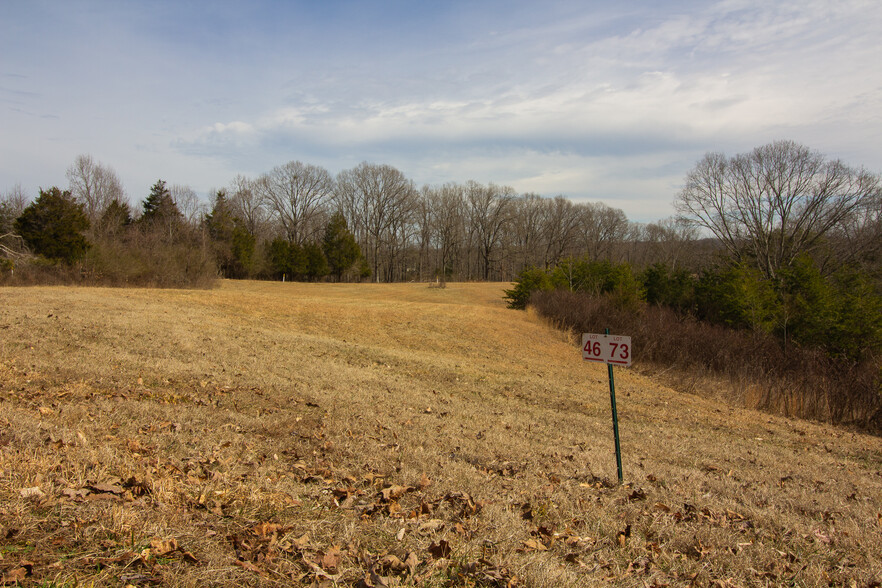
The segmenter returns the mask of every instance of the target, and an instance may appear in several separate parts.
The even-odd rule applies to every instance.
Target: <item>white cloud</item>
[[[882,158],[882,72],[876,63],[882,50],[882,4],[861,0],[786,2],[724,0],[720,2],[628,2],[593,6],[578,2],[413,5],[397,14],[387,6],[322,19],[302,4],[287,8],[257,2],[252,10],[223,7],[204,14],[211,27],[194,18],[195,11],[168,2],[159,13],[95,1],[100,27],[85,17],[54,10],[39,48],[2,40],[33,24],[20,14],[0,29],[0,50],[10,71],[0,71],[0,124],[8,144],[0,161],[0,186],[58,176],[79,153],[91,153],[120,170],[129,170],[138,191],[160,176],[203,189],[224,184],[237,173],[259,173],[294,158],[328,167],[333,174],[364,159],[393,164],[419,182],[478,180],[512,184],[518,190],[596,199],[616,198],[630,214],[653,209],[663,216],[681,178],[705,150],[741,151],[777,138],[791,138],[872,167]],[[163,18],[175,24],[169,30],[152,27]],[[39,119],[26,113],[55,115],[57,120]],[[65,18],[77,24],[75,33],[65,26]],[[420,21],[423,9],[433,13]]]

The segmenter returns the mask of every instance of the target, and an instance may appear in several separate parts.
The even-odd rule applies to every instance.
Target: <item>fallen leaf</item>
[[[449,557],[451,550],[449,544],[446,540],[442,539],[440,541],[434,542],[429,546],[428,551],[434,558],[439,559],[445,558]]]
[[[43,498],[46,494],[38,487],[32,487],[28,488],[22,488],[20,491],[20,496],[26,499],[37,498],[35,499]]]
[[[178,550],[179,547],[176,538],[165,540],[158,538],[151,539],[150,546],[151,552],[155,555],[159,556],[167,554]]]
[[[413,574],[416,568],[420,562],[415,552],[410,551],[407,555],[404,562],[409,569],[411,574]]]
[[[431,519],[420,524],[417,530],[419,534],[424,535],[432,534],[443,528],[445,524],[444,520],[438,519]]]
[[[13,569],[2,576],[2,584],[18,584],[23,581],[27,577],[31,576],[33,564],[30,562],[25,561],[20,562],[19,567]]]
[[[291,540],[292,544],[296,549],[301,550],[306,549],[309,545],[310,541],[310,537],[308,532],[300,537]]]
[[[388,502],[399,498],[408,492],[409,492],[415,489],[409,486],[392,485],[382,490],[381,493],[383,501]]]
[[[62,491],[63,495],[73,500],[77,500],[86,496],[91,492],[86,488],[75,489],[73,488],[67,488]]]
[[[401,559],[394,555],[389,554],[379,559],[379,566],[385,571],[401,572],[407,569],[406,564]]]
[[[530,539],[523,542],[523,551],[547,551],[548,549],[543,543],[534,539]]]
[[[262,538],[270,537],[286,530],[284,526],[274,523],[264,522],[256,524],[252,527],[252,531],[258,536]]]
[[[98,484],[92,485],[88,487],[94,492],[98,493],[123,494],[125,491],[123,487],[115,484],[105,483]]]
[[[344,552],[337,546],[333,546],[324,553],[321,557],[319,563],[323,569],[333,571],[338,567],[342,560]]]
[[[421,475],[420,481],[418,486],[420,490],[424,490],[430,486],[431,482],[427,476],[424,471]]]
[[[645,500],[647,497],[646,491],[641,488],[637,488],[628,496],[629,500],[637,501],[641,500]]]
[[[243,568],[243,570],[254,572],[262,577],[266,577],[266,573],[255,565],[249,561],[245,560],[235,560],[232,564]]]
[[[371,588],[387,588],[390,586],[383,577],[376,573],[376,571],[372,568],[369,574],[369,579],[370,583],[364,582]]]

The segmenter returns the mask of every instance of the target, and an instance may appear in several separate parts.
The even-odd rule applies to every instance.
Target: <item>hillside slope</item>
[[[4,582],[93,581],[99,585],[422,585],[504,586],[621,585],[880,585],[882,574],[882,440],[825,426],[742,410],[665,388],[628,370],[617,369],[616,378],[626,485],[617,487],[605,366],[583,364],[571,339],[526,313],[505,309],[501,284],[397,285],[290,284],[228,281],[211,291],[68,288],[0,288],[0,564]]]

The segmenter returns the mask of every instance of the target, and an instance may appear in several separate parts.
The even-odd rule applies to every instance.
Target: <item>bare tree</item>
[[[454,274],[456,261],[461,255],[461,248],[465,233],[464,204],[464,192],[461,184],[449,183],[428,192],[429,210],[432,233],[432,245],[437,253],[437,273],[442,282],[446,282],[448,276]]]
[[[685,186],[678,196],[676,205],[682,217],[714,233],[734,259],[752,261],[766,277],[775,277],[780,269],[788,266],[801,255],[821,253],[829,235],[838,227],[853,220],[880,193],[880,177],[861,169],[850,168],[838,160],[829,161],[822,155],[792,141],[778,141],[730,158],[718,153],[708,153],[687,176]]]
[[[477,247],[482,269],[482,279],[489,280],[493,272],[493,267],[498,247],[503,241],[504,236],[512,217],[514,199],[516,195],[513,189],[509,187],[500,187],[493,184],[485,186],[471,180],[465,187],[467,218]]]
[[[615,245],[625,240],[631,230],[631,226],[625,214],[622,210],[610,207],[602,203],[592,203],[580,205],[580,219],[581,245],[587,256],[592,260],[610,259],[613,254]]]
[[[418,280],[423,281],[429,278],[433,263],[434,253],[433,241],[434,233],[434,220],[432,216],[432,203],[435,190],[425,184],[420,190],[418,197],[415,202],[413,212],[413,220],[416,226],[417,243],[418,247],[417,268]]]
[[[640,240],[646,251],[644,262],[654,263],[660,262],[674,269],[690,262],[694,248],[694,243],[699,233],[693,224],[674,218],[666,218],[654,223],[650,223],[642,227]]]
[[[534,193],[529,193],[516,198],[512,204],[512,221],[510,229],[512,244],[516,253],[518,266],[521,268],[529,266],[539,266],[543,261],[540,254],[545,250],[544,238],[545,228],[544,222],[546,214],[547,200]]]
[[[70,186],[70,190],[77,202],[83,205],[83,209],[91,224],[95,225],[112,201],[124,202],[125,198],[121,183],[117,175],[113,169],[94,161],[91,155],[79,155],[68,169],[66,173]]]
[[[193,188],[187,185],[172,185],[170,191],[172,198],[186,223],[191,226],[195,226],[199,224],[204,216],[208,211],[207,205],[201,201]]]
[[[237,217],[241,219],[250,235],[256,238],[263,235],[269,218],[269,214],[265,202],[256,186],[255,181],[238,174],[231,183],[229,188],[230,202]]]
[[[334,182],[327,170],[321,167],[293,161],[281,166],[277,167],[261,177],[254,186],[261,196],[275,213],[285,232],[289,241],[301,245],[308,241],[315,240],[322,230],[326,216],[334,194]]]
[[[0,259],[15,260],[28,256],[22,237],[13,233],[14,222],[23,212],[27,206],[29,200],[20,185],[16,184],[11,190],[0,196]]]
[[[576,253],[578,241],[582,227],[579,208],[570,201],[562,196],[558,196],[551,200],[547,201],[543,221],[545,248],[545,262],[546,268],[557,264],[568,254],[572,255]]]
[[[336,203],[346,217],[351,230],[359,242],[373,270],[374,279],[379,282],[383,273],[388,280],[393,271],[394,257],[400,249],[400,241],[407,236],[406,226],[410,219],[416,195],[414,184],[393,166],[362,163],[353,169],[341,171],[337,178]],[[384,259],[380,253],[388,253]]]
[[[0,233],[9,233],[12,229],[13,221],[21,215],[28,203],[28,198],[19,183],[0,197]]]

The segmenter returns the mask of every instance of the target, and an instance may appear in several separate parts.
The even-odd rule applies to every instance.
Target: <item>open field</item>
[[[882,439],[821,425],[771,416],[672,391],[635,372],[619,369],[616,378],[626,485],[617,487],[605,366],[582,363],[573,339],[525,313],[504,308],[501,284],[397,285],[292,284],[228,281],[211,291],[43,287],[0,290],[0,572],[3,584],[46,586],[360,585],[365,586],[723,586],[816,585],[879,586],[882,581]]]

